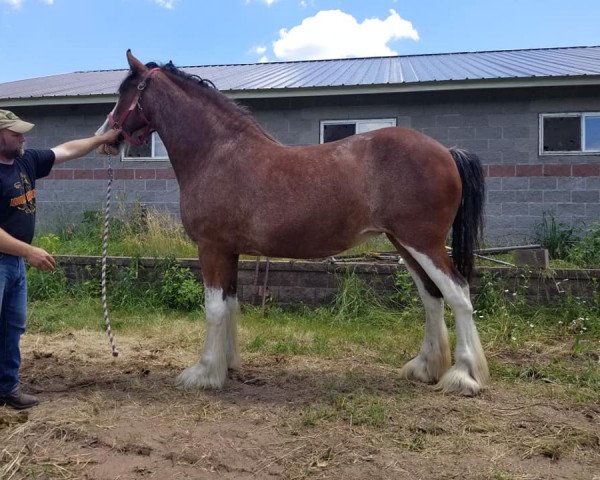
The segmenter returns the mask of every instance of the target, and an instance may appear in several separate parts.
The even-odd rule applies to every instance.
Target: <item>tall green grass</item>
[[[108,254],[122,256],[195,258],[198,254],[197,247],[187,236],[179,220],[168,213],[160,210],[142,207],[139,203],[128,209],[121,204],[109,222],[109,233]],[[42,232],[34,238],[34,244],[45,249],[52,254],[77,255],[101,255],[104,218],[102,211],[88,211],[83,214],[83,220],[77,224],[65,223],[57,226],[53,232]]]
[[[585,228],[571,225],[556,221],[554,211],[544,212],[541,223],[536,227],[534,240],[548,250],[551,259],[566,261],[578,267],[591,268],[600,266],[600,222],[595,222]]]

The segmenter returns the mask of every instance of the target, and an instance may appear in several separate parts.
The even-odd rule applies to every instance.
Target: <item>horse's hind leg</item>
[[[456,333],[455,364],[442,377],[436,386],[439,390],[467,395],[474,395],[480,392],[485,386],[489,379],[489,375],[487,363],[473,319],[473,310],[469,295],[469,289],[467,283],[454,267],[443,246],[422,253],[411,247],[403,245],[404,249],[415,259],[428,276],[435,284],[454,313],[456,326]]]
[[[442,294],[418,263],[393,237],[389,237],[399,251],[405,261],[406,266],[417,287],[419,295],[425,308],[425,336],[419,354],[403,366],[401,374],[404,378],[413,379],[427,383],[436,383],[451,366],[451,357],[449,340],[443,312],[444,306]]]
[[[401,370],[401,375],[406,378],[418,380],[427,383],[436,383],[451,366],[451,357],[449,340],[443,312],[444,306],[443,298],[428,291],[422,279],[424,273],[410,267],[407,261],[407,268],[416,284],[421,299],[425,309],[425,336],[418,356],[409,361]]]
[[[206,335],[204,347],[199,362],[184,370],[178,377],[176,383],[180,386],[186,388],[219,388],[223,386],[227,373],[228,368],[234,368],[238,366],[239,360],[236,319],[239,308],[236,294],[237,284],[237,267],[238,255],[224,254],[208,248],[203,248],[200,256],[205,292]]]

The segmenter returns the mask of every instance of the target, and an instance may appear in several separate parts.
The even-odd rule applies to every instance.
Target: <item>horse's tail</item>
[[[474,154],[454,147],[449,150],[458,168],[462,184],[462,196],[460,206],[453,223],[452,232],[452,255],[453,261],[458,270],[466,279],[470,280],[474,262],[474,251],[478,246],[483,230],[483,215],[485,199],[485,177],[481,163],[476,154]]]

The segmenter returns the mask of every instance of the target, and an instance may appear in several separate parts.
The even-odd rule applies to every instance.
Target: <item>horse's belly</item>
[[[365,229],[351,234],[347,232],[307,231],[291,234],[284,232],[274,232],[270,235],[256,237],[261,240],[257,242],[248,241],[248,251],[240,253],[273,257],[298,258],[321,258],[334,255],[349,249],[379,234],[381,230],[371,229]]]

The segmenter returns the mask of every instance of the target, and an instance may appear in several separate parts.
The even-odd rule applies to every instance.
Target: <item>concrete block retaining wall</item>
[[[374,263],[370,262],[344,263],[293,261],[270,261],[266,285],[269,301],[274,304],[288,306],[302,304],[313,307],[327,304],[332,301],[344,277],[353,272],[378,294],[384,296],[394,294],[395,273],[404,267],[395,263]],[[527,284],[526,294],[529,302],[542,304],[563,302],[568,295],[591,302],[599,295],[600,281],[600,270],[543,270],[533,271],[517,268],[491,268],[485,267],[477,270],[472,283],[472,295],[477,294],[479,283],[483,274],[487,272],[502,283],[506,295],[511,296],[520,285]],[[238,294],[242,302],[261,304],[267,264],[264,260],[259,262],[257,275],[256,261],[240,261],[238,279]],[[80,281],[95,278],[99,279],[100,257],[72,256],[58,256],[57,260],[71,281]],[[156,276],[158,260],[147,258],[135,260],[128,257],[109,257],[108,263],[111,268],[126,268],[138,261],[140,275]],[[200,263],[194,259],[179,259],[178,264],[193,271],[201,282]]]

